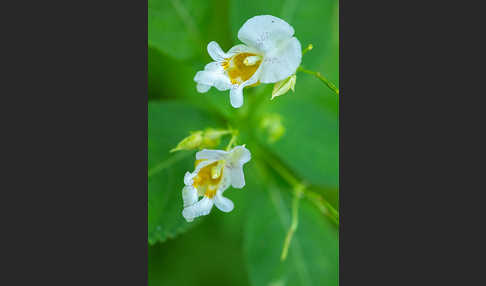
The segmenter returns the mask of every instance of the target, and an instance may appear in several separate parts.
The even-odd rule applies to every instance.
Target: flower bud
[[[296,80],[296,76],[295,74],[283,80],[276,83],[275,84],[272,93],[272,100],[276,97],[285,94],[290,88],[293,92],[294,91]]]
[[[219,145],[222,136],[230,133],[230,131],[217,129],[207,128],[204,132],[202,144],[201,148],[212,148],[218,145]]]
[[[179,142],[177,146],[171,150],[169,152],[173,152],[181,150],[188,150],[195,149],[200,147],[202,142],[203,142],[203,131],[195,131],[197,132],[192,132],[191,135],[185,138],[180,142]]]
[[[268,134],[268,141],[271,143],[275,142],[281,138],[284,134],[285,132],[285,128],[283,124],[282,123],[281,115],[273,113],[275,114],[268,114],[263,117],[260,126],[262,129],[266,129],[266,130]]]

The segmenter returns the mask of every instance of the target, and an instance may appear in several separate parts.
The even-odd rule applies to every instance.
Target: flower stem
[[[232,136],[226,148],[226,151],[229,151],[232,147],[232,146],[236,141],[238,134],[238,130],[232,130]]]
[[[310,44],[302,51],[302,55],[304,55],[309,51],[313,49],[313,45],[311,44]]]
[[[301,71],[305,73],[313,75],[323,82],[328,87],[337,95],[339,95],[339,89],[331,82],[327,79],[319,72],[312,71],[305,69],[301,66],[298,67],[297,71]]]
[[[294,189],[294,196],[292,202],[292,218],[291,225],[287,233],[282,251],[281,257],[281,261],[285,261],[287,257],[289,248],[293,235],[297,229],[298,225],[298,211],[300,199],[305,186],[301,185],[301,187],[295,188]]]

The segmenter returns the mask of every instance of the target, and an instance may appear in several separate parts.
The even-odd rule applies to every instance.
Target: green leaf
[[[280,140],[273,144],[265,143],[269,149],[281,158],[286,165],[290,166],[302,178],[312,184],[321,186],[330,189],[337,189],[339,182],[339,134],[338,115],[325,110],[314,101],[301,96],[306,91],[302,92],[296,88],[296,92],[290,96],[278,98],[275,104],[270,105],[266,105],[263,109],[264,114],[273,113],[277,113],[281,115],[286,132]],[[266,142],[265,136],[261,135],[260,142]]]
[[[290,199],[290,192],[287,186],[270,182],[258,192],[252,192],[253,201],[246,225],[245,234],[245,252],[251,284],[255,286],[272,285],[281,285],[304,286],[311,285],[338,286],[338,267],[339,263],[338,242],[338,229],[305,199],[301,199],[299,210],[299,224],[291,242],[287,258],[283,263],[280,259],[286,234],[290,225],[291,218]]]
[[[229,215],[234,217],[233,213],[225,214],[214,208],[210,214],[204,218],[188,233],[176,239],[150,246],[148,253],[148,286],[165,286],[169,285],[186,286],[204,285],[219,286],[249,286],[242,247],[241,226],[233,225],[239,232],[232,232],[227,230],[224,220]],[[240,207],[235,200],[236,207]]]
[[[148,44],[159,49],[166,54],[174,58],[182,60],[190,58],[201,52],[202,42],[202,35],[208,23],[208,1],[188,0],[149,0],[148,5]]]
[[[192,171],[194,167],[194,151],[182,151],[174,153],[169,153],[170,149],[177,145],[178,141],[188,135],[190,131],[202,129],[209,127],[219,127],[216,120],[210,115],[187,103],[186,102],[149,102],[148,113],[148,229],[148,240],[150,244],[167,239],[185,231],[194,223],[188,224],[181,215],[183,205],[181,191],[184,185],[183,178],[186,171]]]

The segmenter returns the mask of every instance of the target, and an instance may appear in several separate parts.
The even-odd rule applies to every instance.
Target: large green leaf
[[[148,182],[148,240],[150,244],[172,237],[188,229],[192,224],[187,223],[181,215],[182,205],[181,191],[183,187],[183,178],[186,171],[192,171],[194,167],[194,152],[182,151],[174,154],[168,153],[179,141],[188,135],[189,131],[203,129],[207,127],[220,127],[212,116],[185,102],[150,102],[148,109],[148,171],[149,175]]]
[[[286,234],[290,225],[291,218],[290,199],[290,193],[288,187],[283,184],[269,182],[258,192],[252,192],[253,201],[246,226],[245,237],[245,253],[247,258],[248,270],[251,284],[255,286],[272,285],[281,285],[304,286],[311,285],[334,286],[338,285],[338,267],[339,263],[338,242],[338,229],[312,205],[304,199],[300,200],[298,228],[293,237],[286,260],[282,263],[280,258]]]

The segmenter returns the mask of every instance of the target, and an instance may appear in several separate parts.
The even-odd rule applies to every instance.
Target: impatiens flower
[[[221,91],[230,89],[230,99],[232,107],[239,108],[243,103],[243,88],[261,83],[274,83],[285,79],[294,74],[301,62],[302,53],[300,43],[294,36],[294,28],[282,19],[270,15],[254,16],[246,21],[238,33],[238,39],[244,43],[234,46],[226,54],[217,43],[213,41],[209,43],[207,49],[209,54],[214,61],[206,65],[204,71],[198,71],[194,79],[197,84],[197,90],[202,93],[206,92],[213,86]]]
[[[236,188],[243,188],[245,184],[243,169],[243,165],[251,159],[251,154],[249,150],[243,146],[235,146],[231,151],[213,150],[204,149],[196,153],[196,164],[194,172],[186,172],[184,179],[185,186],[182,191],[184,207],[182,214],[185,219],[189,222],[200,216],[208,215],[214,205],[223,212],[229,212],[233,210],[234,204],[230,199],[223,197],[223,193],[230,185]],[[198,199],[202,196],[202,199]]]

